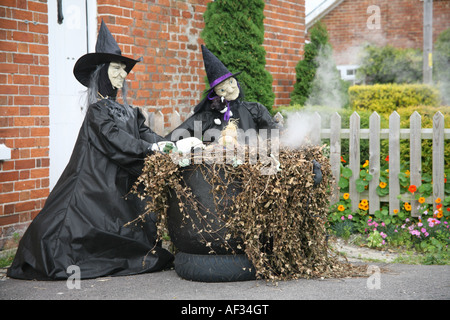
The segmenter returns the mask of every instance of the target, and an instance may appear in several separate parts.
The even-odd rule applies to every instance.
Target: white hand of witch
[[[185,138],[180,140],[176,142],[176,145],[179,151],[183,153],[189,153],[193,147],[195,149],[197,148],[201,148],[203,149],[205,147],[201,140],[195,137],[188,137],[190,138]]]

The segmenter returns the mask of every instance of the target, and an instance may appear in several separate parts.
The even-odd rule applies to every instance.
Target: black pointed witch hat
[[[100,64],[111,62],[123,62],[126,66],[125,70],[128,74],[139,60],[135,60],[121,55],[121,51],[116,41],[110,32],[103,20],[102,20],[96,44],[95,53],[88,53],[79,58],[75,64],[73,72],[77,80],[86,87],[88,87],[91,74],[96,68]]]
[[[210,51],[203,45],[201,45],[204,63],[205,69],[210,86],[210,90],[223,81],[231,77],[233,77],[241,73],[241,72],[234,73],[234,74],[230,72],[220,60]]]

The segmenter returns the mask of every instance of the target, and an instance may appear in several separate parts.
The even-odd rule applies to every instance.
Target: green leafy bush
[[[361,85],[351,86],[349,89],[350,106],[355,110],[359,110],[363,109],[377,112],[378,113],[390,113],[400,108],[405,107],[425,105],[438,107],[440,104],[440,99],[438,90],[432,86],[420,84],[398,85],[400,84],[377,84],[373,85]]]
[[[390,45],[382,47],[378,47],[374,45],[366,45],[363,51],[360,67],[357,72],[357,78],[365,84],[409,83],[421,83],[423,72],[422,70],[423,58],[420,50],[412,49],[406,49],[396,48]]]
[[[441,92],[442,100],[443,104],[450,105],[450,40],[450,28],[442,32],[438,37],[435,43],[434,48],[434,69],[433,67],[434,80],[437,82]]]

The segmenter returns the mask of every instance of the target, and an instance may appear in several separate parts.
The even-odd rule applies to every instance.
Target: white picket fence
[[[159,135],[164,136],[180,125],[182,122],[182,118],[180,114],[175,110],[169,115],[169,119],[170,127],[165,127],[165,122],[164,115],[160,110],[155,113],[149,113],[143,109],[141,109],[147,119],[146,123],[153,131]],[[193,110],[190,114],[186,115],[185,119],[186,119],[193,114]]]
[[[420,113],[414,112],[410,118],[410,129],[400,129],[400,115],[394,111],[389,118],[389,129],[380,129],[380,117],[375,111],[369,118],[369,129],[360,129],[360,115],[355,111],[350,117],[350,128],[341,128],[341,116],[336,112],[330,117],[330,128],[322,128],[322,118],[319,113],[315,113],[310,121],[314,122],[311,127],[315,130],[310,136],[312,143],[320,144],[322,139],[329,139],[330,147],[330,161],[332,173],[335,178],[336,184],[339,180],[341,169],[341,150],[342,140],[349,139],[349,158],[348,167],[352,170],[353,174],[350,180],[349,188],[352,210],[356,212],[361,199],[369,199],[369,213],[372,214],[381,207],[381,202],[389,203],[389,210],[391,215],[396,210],[400,210],[400,184],[399,177],[401,160],[400,155],[400,139],[410,139],[410,183],[419,187],[422,182],[422,151],[421,144],[423,139],[432,139],[432,179],[433,189],[432,196],[426,199],[427,203],[433,203],[436,208],[435,198],[444,199],[444,141],[450,139],[450,129],[444,129],[444,115],[438,111],[433,118],[433,128],[422,128]],[[377,194],[376,189],[379,184],[380,170],[380,142],[384,139],[389,139],[389,196],[381,197]],[[368,190],[361,193],[356,190],[356,180],[359,176],[361,162],[360,155],[360,139],[369,139],[369,173],[374,177],[369,183]],[[175,111],[170,117],[170,127],[164,128],[164,116],[160,111],[154,114],[147,114],[149,126],[157,133],[161,135],[166,134],[175,128],[182,122],[179,114]],[[416,200],[411,200],[411,195],[401,195],[403,201],[411,202],[413,216],[417,216],[417,208],[419,204]],[[336,203],[340,197],[340,192],[336,185],[330,202]],[[278,112],[274,118],[278,121],[284,122],[283,116]],[[303,116],[300,114],[288,116]]]
[[[311,136],[312,142],[319,144],[322,139],[329,139],[330,147],[330,162],[333,175],[337,183],[340,177],[341,163],[341,147],[343,139],[349,139],[349,159],[348,166],[352,171],[353,175],[349,180],[349,189],[352,211],[356,211],[361,199],[369,199],[369,213],[371,214],[380,209],[381,203],[385,202],[389,203],[389,210],[391,215],[396,210],[400,210],[400,200],[411,202],[413,217],[418,215],[418,202],[412,199],[411,195],[403,194],[399,200],[400,184],[399,177],[401,160],[400,155],[400,139],[410,139],[410,183],[419,187],[422,183],[422,139],[432,139],[432,166],[433,192],[431,197],[426,199],[426,203],[433,203],[436,209],[435,198],[444,198],[444,139],[450,139],[450,129],[444,129],[444,115],[438,111],[433,118],[433,129],[421,128],[421,115],[416,111],[410,116],[410,129],[400,129],[400,115],[394,111],[389,118],[389,129],[380,129],[380,116],[375,112],[369,117],[369,129],[360,129],[360,115],[355,111],[350,117],[350,128],[341,128],[341,117],[337,112],[331,115],[329,129],[322,128],[322,117],[316,112],[310,120],[315,131]],[[384,139],[389,139],[389,196],[380,197],[376,191],[380,176],[380,142]],[[369,183],[368,190],[361,193],[356,190],[356,181],[359,177],[361,161],[360,156],[360,139],[369,139],[369,173],[374,177]],[[340,192],[336,185],[330,202],[335,203],[339,200]]]

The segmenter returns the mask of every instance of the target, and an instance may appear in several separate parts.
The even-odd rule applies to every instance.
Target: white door
[[[80,84],[73,75],[73,67],[78,58],[87,53],[95,45],[96,31],[96,0],[53,0],[48,2],[49,40],[49,77],[50,135],[50,189],[52,189],[69,161],[86,110],[85,87]]]

